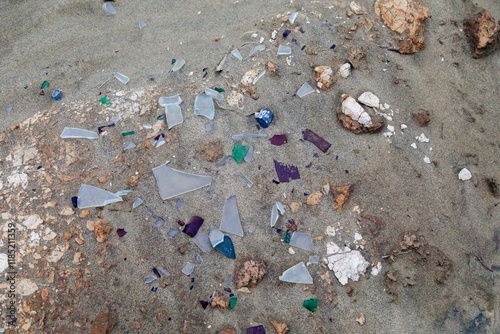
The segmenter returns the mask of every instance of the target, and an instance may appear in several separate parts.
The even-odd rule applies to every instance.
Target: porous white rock
[[[355,281],[359,281],[360,275],[364,274],[366,270],[371,264],[365,260],[359,250],[353,250],[348,247],[341,248],[334,243],[327,244],[328,264],[329,269],[332,270],[339,281],[342,285],[346,285],[349,279]]]
[[[358,101],[363,104],[370,107],[377,108],[379,107],[380,101],[378,97],[374,94],[371,92],[364,92],[359,96]]]
[[[339,71],[339,75],[344,78],[347,78],[350,74],[351,70],[351,66],[350,63],[346,63],[342,65],[341,64]]]

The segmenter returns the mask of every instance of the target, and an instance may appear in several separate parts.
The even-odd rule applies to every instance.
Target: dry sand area
[[[0,142],[0,304],[0,333],[299,333],[500,333],[500,130],[500,60],[498,24],[500,9],[497,0],[472,1],[390,0],[249,1],[241,0],[188,1],[124,0],[112,2],[117,14],[106,16],[99,1],[68,0],[0,2],[0,103],[2,115]],[[182,172],[164,181],[152,172],[158,166],[195,175],[211,184],[174,196],[160,196],[158,180],[166,190],[190,185]],[[195,99],[207,87],[223,90],[223,99],[216,102],[214,120],[194,114]],[[84,208],[82,192],[75,208],[72,201],[84,184],[100,188],[117,201],[104,206]],[[213,249],[196,245],[219,227],[232,241],[237,259],[232,259]],[[183,123],[168,128],[159,98],[179,94]],[[96,132],[95,139],[60,138],[65,126]],[[278,279],[288,269],[299,264],[306,274],[300,284]],[[231,157],[236,143],[254,149],[250,161],[237,162]],[[264,129],[253,115],[264,107],[274,112],[274,121]],[[182,231],[195,215],[204,218],[196,239]],[[486,9],[480,31],[463,21],[481,8]],[[280,177],[276,162],[298,168],[291,179]],[[272,228],[270,216],[276,201],[285,207]],[[296,93],[305,82],[314,90],[301,98]],[[240,220],[243,236],[227,232],[226,223],[238,229]],[[308,129],[332,145],[315,144]],[[260,138],[231,139],[235,134],[260,134]],[[130,80],[124,85],[112,73],[124,73]],[[58,102],[50,96],[55,87],[63,92]],[[475,50],[467,37],[479,34]],[[234,203],[236,197],[237,215],[226,215]],[[362,99],[366,91],[379,98]],[[230,53],[238,48],[242,61]],[[173,62],[185,65],[172,72]],[[296,247],[298,235],[307,242]],[[195,266],[186,276],[187,263]],[[303,303],[312,299],[318,308]],[[144,203],[133,207],[139,197]]]

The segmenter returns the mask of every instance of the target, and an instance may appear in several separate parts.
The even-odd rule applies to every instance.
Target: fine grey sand
[[[421,1],[431,14],[426,24],[425,48],[411,56],[393,52],[395,36],[374,12],[373,1],[358,0],[367,13],[346,17],[350,1],[116,1],[116,15],[106,17],[98,1],[49,0],[0,2],[0,105],[3,117],[0,136],[1,254],[7,254],[11,240],[16,246],[15,274],[3,271],[7,281],[0,283],[2,308],[0,328],[12,333],[217,333],[228,325],[243,334],[249,326],[263,325],[268,333],[275,333],[270,319],[286,323],[292,333],[500,333],[500,307],[498,281],[500,270],[500,134],[499,130],[500,52],[473,60],[463,29],[463,20],[470,12],[472,1]],[[220,225],[224,202],[235,194],[245,237],[231,235],[238,260],[246,256],[264,260],[268,271],[257,287],[239,291],[226,277],[234,272],[236,262],[215,251],[205,255],[184,232],[168,238],[167,231],[195,215],[205,218],[201,233]],[[337,119],[343,93],[356,98],[368,90],[389,106],[381,111],[391,116],[381,133],[356,135],[343,128]],[[152,169],[169,161],[168,167],[213,178],[211,186],[162,201]],[[358,280],[342,285],[327,265],[327,246],[333,243],[359,250],[370,266]],[[357,49],[363,56],[348,78],[339,78],[330,88],[299,98],[294,94],[305,81],[315,87],[314,66],[327,65],[337,70]],[[235,142],[230,136],[242,133],[263,133],[268,137],[242,141],[255,149],[252,161],[238,164],[231,158],[224,167],[206,159],[205,144],[220,141],[224,157],[231,154]],[[207,119],[193,114],[194,98],[207,87],[223,87],[225,95],[243,96],[239,106],[217,105],[212,131],[206,131]],[[73,207],[71,200],[84,182],[113,192],[130,189],[121,202],[86,211]],[[169,130],[157,117],[163,113],[158,97],[181,94],[184,122]],[[315,283],[311,285],[284,283],[277,278],[288,268],[312,256],[321,255],[321,262],[307,267]],[[352,194],[341,212],[333,208],[333,195],[325,193],[317,205],[307,205],[308,194],[321,191],[327,182],[332,186],[354,184]],[[313,252],[291,247],[283,241],[288,220],[313,236]],[[96,130],[118,114],[122,119],[94,140],[59,138],[64,126]],[[277,66],[276,74],[269,70],[256,84],[257,100],[241,92],[241,78],[250,70],[262,71],[269,60]],[[207,301],[216,290],[229,296],[226,286],[239,299],[235,309],[202,308],[199,301]],[[298,166],[300,179],[278,183],[273,160]],[[302,137],[304,129],[311,129],[332,144],[326,154]],[[253,113],[265,107],[275,112],[275,121],[267,128],[258,128]],[[276,226],[281,234],[269,226],[270,209],[277,200],[286,206]],[[242,62],[229,54],[220,73],[213,71],[231,45],[242,52]],[[500,8],[496,0],[474,1],[499,20]],[[150,146],[154,123],[164,135],[167,143],[157,148]],[[143,277],[154,275],[152,267],[164,267],[171,275],[146,284]],[[423,128],[412,120],[412,113],[429,112],[430,123]],[[17,326],[8,327],[9,301],[16,303]],[[304,299],[317,298],[320,306],[313,314],[302,306]],[[268,139],[276,134],[287,134],[287,144],[275,147]],[[262,36],[266,50],[251,57],[247,55]],[[291,57],[276,55],[279,43],[292,47]],[[113,71],[126,74],[131,79],[125,86],[112,76]],[[187,261],[197,265],[189,278],[181,272]],[[171,72],[172,59],[187,61],[179,72]],[[470,180],[460,181],[457,174],[465,167],[473,174]],[[61,102],[50,99],[52,88],[63,90]],[[11,275],[15,275],[14,298],[8,296]],[[51,82],[44,95],[39,94],[43,80]],[[11,224],[16,226],[15,241],[7,234]],[[294,25],[287,20],[294,10],[299,13]],[[112,103],[107,107],[98,101],[105,94]],[[137,147],[123,152],[125,142],[132,141]],[[136,198],[144,199],[144,205],[131,209]],[[254,182],[252,188],[247,187],[240,174]],[[118,237],[117,229],[126,229],[127,235]],[[291,211],[294,202],[302,204],[296,212]],[[415,140],[423,133],[430,142]],[[395,127],[391,137],[387,134],[388,126]],[[379,262],[380,273],[371,274]],[[139,20],[147,24],[139,30]]]

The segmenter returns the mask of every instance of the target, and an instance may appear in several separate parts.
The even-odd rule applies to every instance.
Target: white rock
[[[376,262],[372,264],[371,275],[373,276],[377,276],[380,272],[382,268],[382,266],[381,262],[377,262],[379,261]]]
[[[57,235],[57,234],[48,227],[46,227],[45,231],[44,229],[44,234],[45,234],[42,239],[46,241],[49,241],[54,239]]]
[[[8,258],[7,254],[3,253],[0,253],[0,273],[4,272],[8,267]]]
[[[368,113],[364,112],[359,116],[358,122],[363,125],[367,127],[371,127],[372,125],[371,117],[370,117]]]
[[[352,250],[348,247],[346,247],[342,250],[334,243],[327,244],[327,253],[329,254],[334,253],[328,257],[328,267],[332,270],[339,281],[342,285],[346,285],[349,279],[355,281],[359,280],[360,275],[363,275],[366,270],[370,265],[363,257],[360,252],[356,250]]]
[[[341,64],[339,71],[339,75],[344,78],[347,78],[350,74],[351,70],[351,66],[350,63],[346,63],[342,65]]]
[[[355,241],[358,241],[363,239],[362,235],[358,233],[355,233],[354,238]]]
[[[415,137],[418,142],[425,143],[429,142],[429,138],[426,137],[424,133],[420,134],[419,136]]]
[[[59,245],[57,245],[55,249],[51,252],[51,254],[46,257],[47,261],[50,262],[54,263],[59,261],[62,257],[64,255],[65,249],[63,246]]]
[[[395,130],[394,126],[390,125],[388,125],[387,128],[390,132],[395,132]]]
[[[401,124],[401,130],[407,129],[407,125],[405,124]]]
[[[350,4],[350,8],[353,13],[357,15],[362,15],[366,13],[366,11],[364,7],[363,7],[359,4],[353,1]]]
[[[29,242],[28,246],[33,248],[39,246],[40,244],[40,233],[38,233],[35,231],[31,231],[30,235],[29,236]]]
[[[472,174],[471,173],[467,168],[464,168],[459,172],[458,176],[459,180],[466,181],[466,180],[470,180],[472,178]]]
[[[352,119],[357,121],[364,126],[369,127],[372,125],[371,118],[365,111],[361,105],[357,103],[355,99],[343,93],[342,98],[343,99],[342,106],[342,112],[348,116]]]
[[[69,216],[74,214],[75,213],[73,209],[72,208],[68,206],[68,207],[63,208],[59,213],[60,215],[65,216]]]
[[[23,173],[18,173],[14,170],[11,175],[7,178],[8,187],[16,187],[20,186],[24,189],[26,189],[28,185],[28,178],[27,174]]]
[[[424,158],[424,162],[428,164],[432,163],[431,162],[430,157],[429,159],[426,155]]]
[[[43,223],[43,221],[40,217],[40,216],[36,214],[28,216],[28,218],[21,223],[29,229],[34,229],[38,227],[39,225]]]
[[[415,149],[417,149],[417,147],[416,143],[412,143],[410,146]]]
[[[28,296],[32,294],[38,290],[39,289],[37,285],[29,279],[21,279],[21,280],[17,286],[17,290],[20,295],[23,296]]]
[[[336,234],[336,230],[334,226],[327,226],[325,233],[327,235],[331,236],[335,236]]]
[[[374,94],[371,92],[365,92],[361,94],[358,99],[359,102],[362,103],[367,106],[377,108],[379,107],[380,101],[378,97]]]

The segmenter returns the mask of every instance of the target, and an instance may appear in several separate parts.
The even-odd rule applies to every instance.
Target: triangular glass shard
[[[193,242],[205,253],[210,253],[213,247],[212,246],[208,235],[204,233],[197,233],[193,239]]]
[[[294,23],[298,15],[298,12],[294,12],[289,16],[289,20],[291,24],[295,24]]]
[[[235,195],[228,197],[224,205],[222,220],[220,227],[221,231],[233,234],[242,237],[244,236],[243,228],[242,227],[237,206],[236,197]]]
[[[137,198],[133,203],[133,204],[132,208],[134,209],[141,205],[142,203],[143,205],[143,200],[141,198]]]
[[[186,63],[184,59],[180,59],[178,60],[173,64],[172,69],[173,72],[179,71],[185,64]]]
[[[139,25],[139,29],[143,29],[146,25],[145,21],[142,19],[140,19],[138,25]]]
[[[109,2],[104,2],[102,6],[102,8],[105,14],[108,15],[114,15],[116,14],[116,10],[113,5]]]
[[[289,244],[294,247],[297,247],[308,251],[312,251],[313,249],[313,243],[312,238],[310,233],[294,232],[291,237],[290,242]]]
[[[288,55],[292,52],[290,47],[289,46],[285,46],[280,44],[278,48],[277,54],[280,55]]]
[[[126,195],[127,195],[133,191],[131,190],[121,190],[113,194],[116,196],[120,197]]]
[[[115,78],[123,84],[127,84],[128,83],[130,79],[125,75],[121,73],[117,72],[114,72],[113,74]]]
[[[249,162],[251,162],[253,156],[254,150],[253,146],[250,146],[248,151],[244,158],[244,161]]]
[[[284,205],[280,202],[278,200],[275,204],[277,208],[281,214],[282,215],[284,214],[285,210]]]
[[[305,96],[314,92],[315,91],[308,82],[305,82],[299,89],[297,92],[297,96],[298,96],[301,98]]]
[[[313,284],[313,279],[302,261],[294,266],[284,271],[280,277],[279,275],[279,280],[292,283],[309,284]]]
[[[249,57],[251,57],[257,53],[265,50],[265,45],[261,44],[260,44],[258,45],[257,45],[253,48],[252,49],[250,52]]]
[[[231,52],[232,55],[236,58],[241,61],[243,59],[241,54],[239,50],[237,49],[233,49]]]
[[[224,235],[218,228],[211,226],[209,232],[209,239],[212,246],[213,247],[215,248],[216,246],[224,241]]]
[[[101,207],[113,203],[122,201],[122,198],[106,190],[93,186],[86,184],[82,184],[79,190],[77,198],[77,205],[80,209],[96,207]]]
[[[194,106],[194,114],[203,116],[209,119],[209,120],[213,120],[215,113],[213,100],[211,96],[204,94],[200,94],[196,96]]]
[[[135,143],[134,143],[130,141],[128,142],[126,142],[123,146],[123,150],[126,151],[132,149],[136,147]]]
[[[205,94],[210,96],[215,100],[216,100],[220,101],[224,99],[224,94],[208,87],[205,87]]]
[[[62,138],[78,138],[91,139],[95,139],[99,138],[98,134],[96,132],[78,128],[65,127],[62,132],[60,136]]]
[[[169,104],[178,104],[182,103],[182,99],[179,95],[175,95],[173,96],[164,96],[160,97],[158,101],[160,105],[161,106],[165,107],[166,106]]]
[[[168,124],[168,129],[170,129],[174,126],[183,123],[183,117],[181,109],[179,105],[177,104],[167,104],[165,107],[165,111],[167,126]]]
[[[226,235],[225,234],[223,241],[214,247],[214,248],[222,254],[229,258],[234,259],[236,258],[236,256],[233,243],[230,237]]]
[[[266,70],[264,70],[260,72],[254,79],[252,83],[254,86],[258,81],[266,72]]]
[[[271,213],[271,227],[274,227],[279,217],[278,210],[283,216],[284,212],[284,207],[282,203],[278,201],[273,205]]]
[[[164,165],[156,167],[152,169],[155,176],[159,190],[160,196],[163,200],[169,199],[179,195],[193,191],[210,185],[212,181],[212,177],[192,174],[173,169]]]

